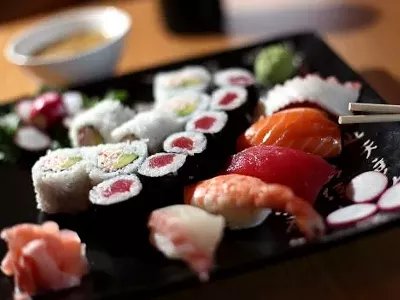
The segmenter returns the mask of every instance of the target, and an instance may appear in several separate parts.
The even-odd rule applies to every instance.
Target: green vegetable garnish
[[[138,155],[134,153],[129,153],[131,154],[124,154],[120,155],[117,162],[112,166],[114,170],[115,169],[120,169],[126,166],[134,161],[139,157]]]
[[[86,108],[90,108],[94,106],[99,102],[104,99],[111,99],[119,101],[122,103],[124,103],[129,99],[129,95],[128,91],[124,90],[110,90],[106,92],[106,94],[101,98],[96,96],[92,97],[86,96],[88,95],[83,95],[83,107]]]
[[[0,127],[1,127],[11,136],[15,134],[20,123],[20,119],[16,113],[9,113],[0,117]]]
[[[202,83],[203,81],[202,79],[196,78],[188,78],[190,79],[185,79],[178,85],[181,87],[189,87],[197,85]]]
[[[282,44],[276,44],[267,47],[260,51],[256,57],[254,67],[255,76],[258,82],[265,85],[270,84],[274,84],[281,83],[288,79],[293,75],[295,71],[294,58],[294,54],[291,49],[286,46]]]
[[[198,105],[192,104],[186,104],[184,107],[176,111],[177,116],[182,117],[184,117],[192,113],[196,110],[197,106]]]
[[[20,155],[20,151],[18,147],[14,144],[13,137],[13,133],[8,129],[1,126],[0,127],[0,165],[4,162],[11,163],[16,163]]]
[[[107,99],[111,99],[118,100],[122,103],[126,102],[128,100],[129,96],[129,95],[128,91],[124,90],[110,90],[105,94],[104,98]]]
[[[67,158],[69,159],[60,166],[60,170],[64,170],[72,166],[83,159],[83,158],[79,156],[75,156],[73,157]]]

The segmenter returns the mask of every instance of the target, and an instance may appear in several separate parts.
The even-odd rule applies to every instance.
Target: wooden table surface
[[[118,6],[128,11],[133,16],[133,27],[117,70],[118,74],[124,73],[158,64],[241,45],[247,42],[297,30],[314,29],[322,33],[328,43],[348,63],[365,77],[370,84],[389,102],[400,103],[400,44],[397,39],[400,28],[400,2],[392,0],[305,0],[301,1],[293,0],[236,0],[226,1],[227,27],[228,34],[208,36],[177,36],[170,33],[165,29],[159,17],[158,2],[150,0],[138,0],[114,1],[98,1],[96,2]],[[221,283],[216,287],[212,284],[185,291],[175,297],[182,298],[227,297],[227,292],[231,292],[236,300],[251,297],[255,299],[399,299],[400,279],[400,230],[393,229],[387,232],[338,247],[331,250],[266,268],[255,274],[244,275]],[[5,101],[33,92],[36,86],[21,70],[0,57],[1,78],[0,83],[0,100]],[[0,25],[0,49],[4,47],[12,35],[43,17],[41,15]]]

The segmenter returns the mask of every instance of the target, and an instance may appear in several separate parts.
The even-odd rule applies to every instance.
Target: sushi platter
[[[392,226],[400,220],[400,149],[400,125],[396,123],[352,124],[338,125],[338,116],[354,114],[348,109],[351,103],[385,103],[380,97],[315,34],[298,34],[170,64],[64,90],[48,89],[0,107],[0,176],[3,197],[0,204],[1,254],[0,298],[37,299],[120,299],[154,295],[190,284],[202,284],[314,251]]]

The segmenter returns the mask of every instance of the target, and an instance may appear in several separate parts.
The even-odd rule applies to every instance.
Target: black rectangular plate
[[[153,250],[139,245],[128,227],[122,240],[116,241],[100,232],[97,237],[86,235],[81,226],[90,221],[82,217],[74,219],[58,219],[60,225],[77,230],[87,245],[87,252],[91,267],[91,273],[84,280],[80,287],[67,291],[43,295],[36,299],[98,299],[129,299],[140,296],[149,296],[183,287],[189,284],[197,284],[197,279],[182,263],[169,261]],[[283,216],[272,216],[260,227],[244,231],[227,233],[218,251],[217,264],[211,275],[211,280],[231,276],[260,267],[264,265],[302,255],[385,228],[392,226],[397,223],[400,215],[396,213],[386,214],[381,213],[350,228],[330,232],[322,239],[308,244],[294,232],[286,234],[290,220]],[[213,71],[220,68],[237,66],[251,69],[254,56],[263,46],[277,42],[285,42],[291,45],[304,60],[303,66],[310,72],[315,72],[323,76],[335,76],[341,81],[360,81],[363,85],[360,102],[371,103],[383,103],[382,99],[325,44],[320,38],[313,34],[299,34],[218,53],[145,70],[100,82],[74,88],[91,95],[102,95],[107,89],[127,89],[134,101],[152,101],[152,78],[155,73],[164,70],[179,68],[184,65],[201,64]],[[345,147],[342,156],[331,161],[342,171],[338,178],[333,179],[323,191],[316,203],[316,208],[324,216],[341,206],[350,204],[342,197],[344,184],[353,176],[364,171],[373,169],[386,173],[390,180],[395,182],[400,173],[400,128],[398,123],[343,126],[342,130]],[[30,170],[21,166],[0,166],[0,179],[2,191],[0,206],[0,228],[23,222],[42,222],[44,216],[36,210],[30,174]],[[11,298],[12,281],[2,275],[0,279],[0,299]],[[3,242],[0,246],[0,256],[4,255],[6,249]],[[0,110],[5,111],[10,107],[5,105]]]

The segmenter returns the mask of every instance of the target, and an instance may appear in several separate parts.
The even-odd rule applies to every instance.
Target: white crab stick
[[[383,174],[379,172],[373,171],[369,171],[358,175],[351,180],[346,189],[346,197],[350,200],[356,203],[362,203],[371,202],[379,198],[386,189],[388,184],[388,178]]]

